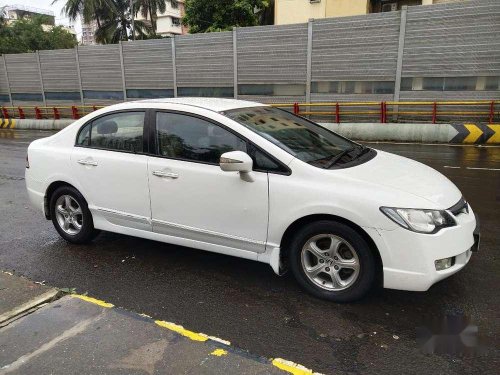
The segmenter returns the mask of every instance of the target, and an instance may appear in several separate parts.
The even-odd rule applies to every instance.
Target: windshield
[[[226,111],[224,115],[236,121],[262,136],[299,159],[312,165],[323,168],[329,168],[334,164],[352,160],[363,146],[350,141],[316,124],[281,109],[270,107],[249,107]],[[356,154],[350,152],[356,150]]]

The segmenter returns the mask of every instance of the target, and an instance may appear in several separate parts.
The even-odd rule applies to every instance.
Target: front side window
[[[323,168],[329,168],[336,164],[351,161],[365,152],[364,147],[337,135],[320,126],[288,112],[275,108],[262,106],[236,109],[224,112],[224,115],[234,120],[260,135],[297,158],[312,165]]]
[[[215,164],[219,164],[220,157],[223,153],[231,151],[242,151],[246,152],[246,142],[242,140],[232,133],[208,121],[199,118],[181,114],[158,112],[156,118],[156,138],[159,155],[166,157],[190,161],[194,161]]]
[[[143,152],[143,133],[145,112],[129,112],[117,113],[103,116],[84,126],[78,136],[77,145],[103,149],[130,152]]]

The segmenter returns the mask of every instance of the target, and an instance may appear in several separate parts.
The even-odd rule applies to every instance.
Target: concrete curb
[[[427,143],[473,144],[485,144],[496,145],[500,144],[500,124],[488,124],[482,123],[478,124],[466,123],[435,124],[423,123],[389,123],[385,124],[377,123],[319,123],[324,127],[348,138],[361,141],[381,141]],[[0,121],[0,129],[41,130],[61,130],[75,121],[71,119],[50,120],[46,119],[42,120],[30,119],[5,119]]]
[[[34,309],[39,307],[56,299],[62,294],[59,290],[55,289],[51,289],[43,294],[1,315],[0,316],[0,328],[22,317]]]

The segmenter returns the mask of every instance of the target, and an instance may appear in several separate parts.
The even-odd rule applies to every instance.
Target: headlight
[[[456,224],[454,219],[447,211],[441,210],[413,209],[396,208],[386,207],[381,207],[380,210],[392,220],[401,226],[409,230],[421,233],[436,233],[441,229],[446,227],[455,226]]]

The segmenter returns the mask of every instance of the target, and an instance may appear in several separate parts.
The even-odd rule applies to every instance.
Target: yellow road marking
[[[185,329],[181,326],[176,324],[164,321],[156,320],[155,323],[160,326],[180,334],[191,339],[191,340],[204,342],[208,340],[208,338],[198,333],[193,332]]]
[[[490,127],[489,128],[495,132],[495,134],[488,139],[486,143],[500,143],[500,124],[491,124],[486,126]]]
[[[272,360],[272,364],[276,367],[284,371],[286,371],[294,375],[302,375],[313,374],[313,371],[299,364],[279,358],[275,358],[277,359]]]
[[[15,128],[16,123],[15,119],[12,119],[11,122],[11,126],[10,127],[11,129]]]
[[[101,306],[101,307],[110,308],[114,307],[114,305],[110,303],[90,297],[82,295],[75,294],[71,294],[72,297],[78,298],[87,302],[88,302]]]
[[[464,126],[468,129],[470,133],[463,141],[463,143],[475,143],[483,133],[479,127],[474,124],[464,124]]]
[[[209,354],[211,355],[220,357],[221,356],[226,355],[229,353],[226,350],[222,349],[218,348],[220,349],[216,349],[211,353]]]

